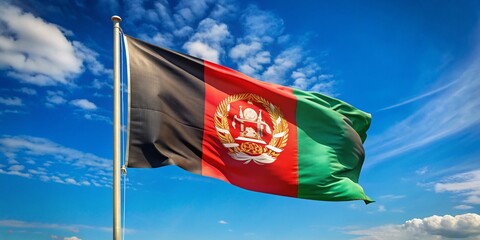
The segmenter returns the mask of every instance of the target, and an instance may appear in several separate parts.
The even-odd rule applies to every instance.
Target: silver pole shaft
[[[114,24],[113,28],[114,40],[113,53],[114,51],[114,99],[113,136],[113,184],[113,240],[121,240],[121,193],[120,176],[121,172],[120,167],[121,145],[120,139],[121,135],[120,94],[121,94],[120,89],[120,26],[121,18],[118,16],[112,16],[112,21]]]

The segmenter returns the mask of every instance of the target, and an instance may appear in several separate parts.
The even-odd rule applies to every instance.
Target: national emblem
[[[288,124],[279,108],[258,95],[249,93],[231,95],[226,98],[218,105],[215,115],[215,124],[217,135],[225,148],[228,149],[228,154],[235,160],[242,161],[246,164],[252,161],[258,164],[269,164],[274,162],[283,150],[287,143],[288,137]],[[266,111],[270,117],[264,118],[261,114]],[[229,129],[231,125],[233,129]]]

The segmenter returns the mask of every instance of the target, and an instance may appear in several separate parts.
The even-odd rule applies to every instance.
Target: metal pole
[[[113,240],[121,240],[121,205],[120,172],[120,158],[121,154],[120,137],[121,132],[120,113],[120,42],[120,22],[123,20],[118,16],[112,16],[111,20],[114,24],[113,28],[114,40],[113,52],[114,52],[114,99],[113,136],[113,184]]]

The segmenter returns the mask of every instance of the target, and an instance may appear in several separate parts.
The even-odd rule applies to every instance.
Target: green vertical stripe
[[[297,98],[296,119],[298,139],[298,198],[334,201],[357,200],[364,200],[368,203],[373,201],[366,196],[362,188],[358,183],[358,179],[364,158],[364,152],[362,144],[366,137],[366,131],[370,124],[370,114],[361,111],[341,101],[320,94],[304,92],[299,90],[293,90]]]

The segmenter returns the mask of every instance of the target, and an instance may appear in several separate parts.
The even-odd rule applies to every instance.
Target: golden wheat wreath
[[[250,93],[230,95],[222,101],[217,107],[215,115],[215,125],[217,134],[222,144],[228,149],[229,153],[234,159],[244,161],[247,163],[253,160],[256,164],[273,163],[286,145],[288,138],[288,124],[279,108],[260,96]],[[263,108],[267,110],[273,124],[273,131],[271,141],[262,149],[257,146],[252,146],[247,143],[242,145],[236,144],[234,139],[230,132],[228,121],[228,114],[230,110],[230,103],[241,100],[245,100],[262,104]],[[245,152],[259,154],[265,157],[261,158],[244,154],[240,157],[236,158],[237,154]],[[265,160],[266,156],[269,160]]]

